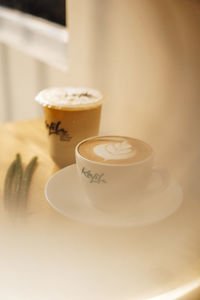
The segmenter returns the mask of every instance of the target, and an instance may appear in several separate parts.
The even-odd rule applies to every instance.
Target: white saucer
[[[98,210],[94,207],[92,205],[83,192],[80,184],[75,164],[73,164],[60,170],[49,179],[45,187],[45,196],[50,205],[59,213],[69,218],[80,222],[98,226],[120,227],[141,226],[156,222],[168,217],[176,211],[182,202],[182,191],[178,183],[171,177],[167,187],[162,191],[158,193],[154,193],[150,196],[147,194],[143,197],[134,202],[133,210],[129,211],[129,214],[111,214]],[[154,186],[161,180],[159,174],[153,174],[151,181],[151,185]]]

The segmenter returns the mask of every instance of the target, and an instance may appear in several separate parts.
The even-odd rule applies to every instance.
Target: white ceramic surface
[[[139,195],[147,184],[152,173],[154,154],[153,150],[151,146],[140,140],[128,137],[118,136],[99,136],[97,137],[91,137],[84,140],[77,144],[75,151],[76,162],[77,170],[80,180],[84,192],[96,208],[102,210],[112,212],[121,211],[133,202],[132,193],[133,191]],[[144,149],[148,149],[148,155],[140,160],[128,163],[119,164],[115,154],[110,151],[108,153],[116,163],[114,164],[109,164],[105,159],[101,162],[89,159],[79,153],[79,147],[86,142],[101,139],[101,138],[109,140],[107,146],[111,146],[116,139],[115,146],[117,149],[117,144],[122,144],[130,139],[143,145]],[[132,155],[136,148],[130,144]],[[123,154],[119,152],[119,157]],[[109,144],[110,139],[113,141]],[[102,146],[106,146],[106,144],[102,144]],[[96,154],[100,157],[102,155]]]
[[[161,191],[160,188],[161,178],[159,174],[153,173],[149,187],[153,187],[156,192],[156,186],[158,186],[158,192],[143,194],[133,201],[134,205],[122,213],[117,213],[113,214],[104,212],[96,209],[85,195],[81,187],[75,164],[64,168],[56,173],[50,178],[45,187],[45,196],[49,203],[56,211],[65,216],[76,221],[89,224],[96,226],[121,227],[142,226],[157,222],[168,217],[176,211],[182,202],[182,190],[178,183],[171,177],[167,187]]]

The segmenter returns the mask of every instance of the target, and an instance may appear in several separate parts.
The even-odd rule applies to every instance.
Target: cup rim
[[[105,95],[98,89],[88,87],[78,86],[52,86],[43,89],[39,91],[37,95],[35,96],[35,100],[41,107],[46,108],[59,110],[66,111],[75,111],[93,109],[94,107],[94,109],[100,106],[104,103],[105,99]],[[54,89],[69,90],[76,90],[78,91],[85,90],[89,92],[98,94],[98,101],[92,103],[76,105],[75,106],[69,105],[58,105],[50,103],[49,102],[44,100],[42,94],[49,91],[54,90]]]
[[[75,148],[75,156],[76,156],[92,164],[103,166],[116,167],[127,167],[141,164],[153,158],[154,154],[153,148],[147,143],[142,140],[128,136],[114,135],[98,135],[100,136],[95,136],[87,138],[78,143]],[[150,148],[152,152],[151,153],[147,158],[137,162],[128,163],[120,164],[111,164],[103,162],[99,162],[86,158],[79,153],[78,149],[81,144],[89,140],[91,140],[97,138],[103,138],[105,137],[114,137],[131,138],[137,140],[144,143],[145,144]]]

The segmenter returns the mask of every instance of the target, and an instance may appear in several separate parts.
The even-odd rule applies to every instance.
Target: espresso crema
[[[55,88],[51,88],[43,90],[37,95],[35,99],[40,105],[50,107],[52,108],[66,110],[64,109],[70,110],[68,109],[75,110],[86,109],[95,107],[101,104],[102,102],[102,95],[99,91],[91,89],[86,88],[74,87],[53,87]]]
[[[142,141],[137,139],[127,137],[113,136],[106,136],[104,137],[98,137],[88,140],[84,142],[79,145],[78,150],[81,156],[85,157],[87,159],[97,162],[111,164],[128,164],[142,161],[148,158],[152,154],[152,150],[150,146]]]

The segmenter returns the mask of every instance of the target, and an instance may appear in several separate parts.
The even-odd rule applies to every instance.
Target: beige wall
[[[200,111],[199,97],[200,59],[200,39],[199,35],[200,25],[200,1],[182,0],[162,0],[134,0],[111,0],[107,1],[89,0],[82,1],[72,0],[69,6],[71,46],[71,69],[75,81],[93,86],[102,89],[106,97],[102,120],[102,132],[135,136],[151,143],[156,150],[158,161],[169,166],[179,178],[184,177],[193,184],[199,174],[195,166],[199,160],[199,135],[198,131]],[[188,172],[192,174],[189,179]]]

